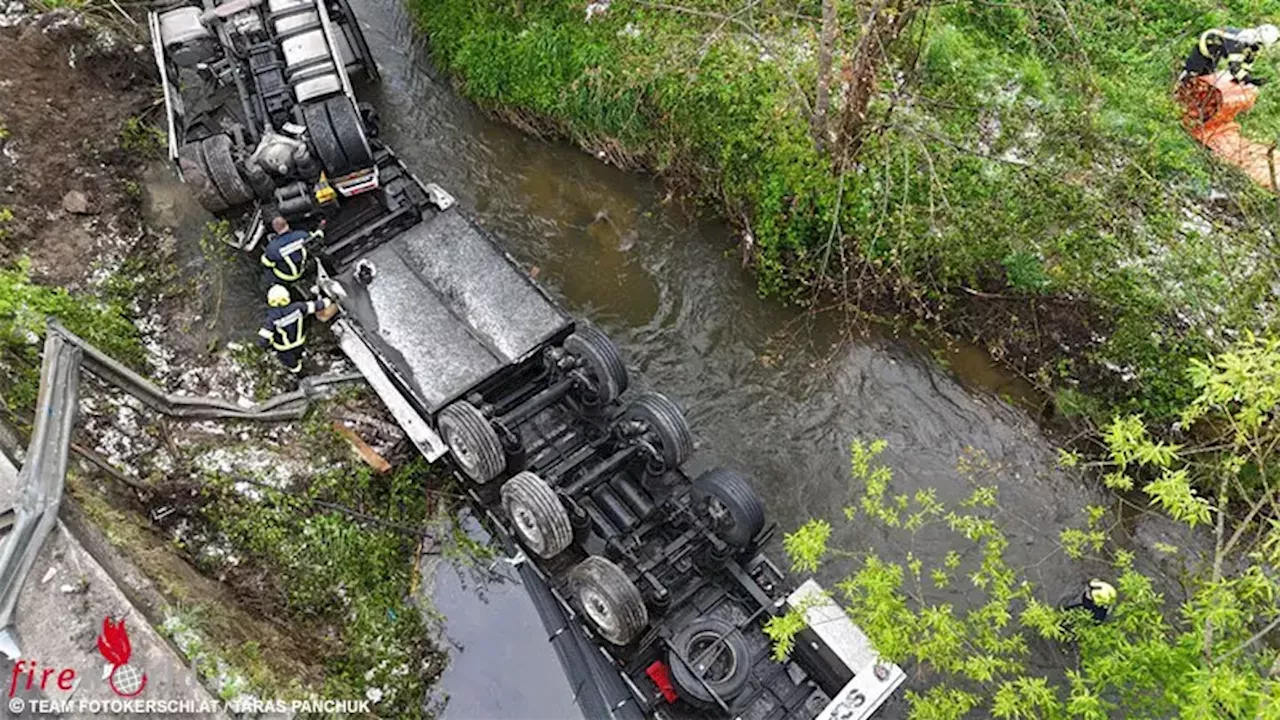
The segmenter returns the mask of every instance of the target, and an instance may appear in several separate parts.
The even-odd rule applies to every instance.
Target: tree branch
[[[1214,663],[1223,662],[1243,651],[1263,638],[1278,626],[1280,626],[1280,616],[1278,616],[1260,631],[1244,642],[1224,654],[1213,660]]]

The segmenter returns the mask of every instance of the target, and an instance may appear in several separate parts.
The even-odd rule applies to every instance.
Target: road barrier
[[[20,498],[12,513],[11,525],[0,546],[0,652],[15,660],[21,653],[14,626],[14,613],[25,579],[58,518],[78,404],[81,367],[103,381],[138,399],[151,410],[176,419],[276,422],[301,419],[313,400],[326,396],[328,386],[364,379],[359,372],[326,375],[301,380],[299,389],[245,407],[219,398],[172,395],[56,323],[50,320],[44,348],[39,391],[31,439],[19,472],[13,473],[7,457],[0,467],[0,482],[17,482]]]

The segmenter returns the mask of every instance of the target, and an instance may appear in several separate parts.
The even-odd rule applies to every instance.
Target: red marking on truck
[[[647,667],[645,672],[655,684],[665,699],[669,703],[674,703],[678,698],[677,694],[671,682],[668,668],[662,661],[656,661]]]

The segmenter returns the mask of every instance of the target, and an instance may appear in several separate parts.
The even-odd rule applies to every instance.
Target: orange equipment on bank
[[[1272,146],[1248,139],[1242,135],[1239,123],[1235,121],[1237,115],[1252,108],[1258,96],[1258,88],[1253,85],[1237,83],[1228,72],[1222,71],[1211,75],[1192,77],[1178,87],[1175,96],[1184,109],[1183,124],[1190,134],[1222,160],[1242,169],[1254,180],[1270,190],[1275,190],[1269,158]]]

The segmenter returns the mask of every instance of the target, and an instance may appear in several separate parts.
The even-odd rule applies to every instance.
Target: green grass
[[[145,366],[145,353],[136,328],[125,310],[122,300],[70,293],[66,289],[36,284],[31,280],[29,263],[24,259],[13,267],[0,269],[0,367],[4,371],[0,378],[0,396],[9,411],[34,408],[39,384],[39,369],[47,318],[55,318],[68,329],[113,357],[134,367]]]
[[[163,131],[137,117],[129,117],[123,124],[119,132],[117,140],[118,146],[123,150],[141,159],[150,158],[159,158],[166,142],[166,135]]]
[[[920,14],[882,70],[871,112],[875,127],[842,177],[809,137],[805,103],[813,98],[817,24],[786,13],[818,16],[819,2],[761,3],[747,16],[763,48],[734,21],[619,0],[604,17],[585,23],[580,4],[548,1],[486,2],[444,1],[414,5],[438,63],[456,76],[463,91],[484,106],[531,113],[587,147],[604,138],[616,140],[655,169],[694,179],[702,196],[732,220],[747,219],[755,239],[761,292],[807,302],[816,287],[839,287],[841,245],[857,273],[869,268],[905,307],[926,307],[948,322],[964,311],[965,289],[1053,300],[1078,319],[1063,350],[1046,340],[1046,386],[1067,389],[1084,380],[1086,393],[1104,397],[1103,411],[1134,410],[1165,418],[1188,397],[1184,377],[1188,359],[1216,346],[1225,328],[1270,327],[1276,306],[1270,287],[1275,268],[1266,236],[1275,209],[1271,198],[1236,171],[1216,163],[1182,131],[1170,93],[1177,66],[1201,29],[1223,23],[1245,26],[1280,17],[1280,2],[1261,0],[1032,1],[1021,5],[962,1]],[[1266,141],[1280,134],[1280,86],[1272,86],[1244,121],[1247,134]],[[725,0],[695,0],[678,4],[687,10],[719,14],[741,8]],[[979,340],[1027,342],[1028,330],[997,322],[1008,334]],[[1273,58],[1262,59],[1258,72],[1278,76]],[[1072,362],[1048,367],[1059,352]]]
[[[391,526],[359,519],[315,501],[349,507],[401,527],[420,527],[428,513],[425,487],[436,475],[421,461],[415,461],[386,476],[376,476],[366,466],[354,463],[344,442],[317,420],[307,434],[313,457],[325,457],[331,470],[308,478],[306,487],[290,493],[258,487],[258,497],[250,498],[234,488],[239,479],[209,475],[204,482],[211,501],[205,511],[210,530],[224,539],[253,566],[267,572],[281,595],[282,610],[292,624],[331,638],[315,651],[326,667],[322,697],[363,697],[370,687],[382,692],[377,711],[380,716],[402,718],[423,717],[426,692],[442,663],[433,662],[435,652],[422,610],[411,596],[417,538]]]

